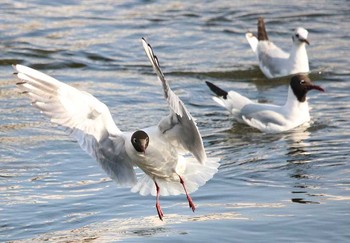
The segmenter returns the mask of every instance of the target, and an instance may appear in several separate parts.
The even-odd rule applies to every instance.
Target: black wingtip
[[[215,93],[217,95],[224,98],[225,99],[227,99],[228,92],[227,92],[224,90],[220,88],[212,83],[208,81],[206,81],[207,86],[209,87],[211,91]]]
[[[258,40],[260,41],[264,40],[268,40],[268,38],[265,26],[264,19],[263,17],[259,17],[258,20]]]
[[[150,48],[151,54],[152,54],[155,61],[158,67],[160,68],[160,64],[158,58],[154,53],[152,46],[148,43],[146,42],[149,48]]]

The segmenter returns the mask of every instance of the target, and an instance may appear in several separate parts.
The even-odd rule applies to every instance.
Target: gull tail
[[[258,22],[258,40],[261,41],[267,41],[268,39],[268,37],[266,31],[264,20],[262,17],[259,17]]]
[[[180,158],[176,169],[176,173],[181,176],[185,183],[188,193],[195,192],[199,187],[204,185],[207,181],[211,179],[218,170],[220,158],[216,157],[208,157],[204,165],[200,164],[196,159],[192,157],[182,157]],[[156,179],[157,184],[159,185],[160,191],[160,195],[163,196],[176,195],[185,194],[183,187],[176,175],[174,176],[175,180],[160,179]],[[130,190],[133,192],[139,192],[139,194],[144,196],[150,194],[156,197],[156,189],[154,181],[148,175],[144,175],[144,176],[140,178],[135,186]]]
[[[259,17],[257,26],[258,32],[257,37],[252,33],[251,32],[247,32],[245,36],[251,48],[256,55],[258,55],[257,50],[259,41],[267,41],[268,39],[268,38],[265,26],[264,19],[261,17]]]
[[[217,95],[220,97],[224,98],[222,99],[227,99],[228,92],[220,88],[212,83],[208,81],[206,81],[206,83],[210,89],[212,91]]]
[[[242,108],[248,104],[252,103],[252,101],[246,97],[241,95],[238,93],[234,91],[230,91],[228,92],[223,90],[217,86],[209,82],[205,82],[209,87],[218,97],[213,97],[213,100],[228,110],[233,115],[235,119],[241,121],[241,116],[240,112]]]
[[[220,105],[228,109],[227,105],[225,101],[227,101],[227,98],[228,92],[220,88],[212,83],[208,81],[206,81],[207,86],[209,87],[211,91],[215,93],[218,97],[212,97],[212,99]]]

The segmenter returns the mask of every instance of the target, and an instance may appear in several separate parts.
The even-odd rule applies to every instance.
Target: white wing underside
[[[203,145],[202,139],[193,117],[190,114],[183,103],[176,94],[172,91],[165,78],[160,68],[158,60],[156,56],[155,56],[151,47],[143,38],[142,40],[143,46],[148,58],[152,64],[153,68],[157,75],[163,86],[164,94],[170,109],[170,114],[166,117],[161,120],[158,125],[159,129],[172,141],[178,143],[180,147],[192,153],[198,161],[199,163],[204,164],[207,158]]]
[[[80,91],[71,86],[65,84],[43,73],[22,65],[14,65],[15,73],[20,81],[17,85],[31,100],[33,105],[50,118],[52,122],[60,125],[64,127],[70,136],[76,139],[82,149],[98,161],[109,176],[120,184],[126,186],[130,186],[136,184],[136,178],[132,163],[126,154],[125,150],[123,133],[117,127],[114,122],[107,106],[88,93]]]

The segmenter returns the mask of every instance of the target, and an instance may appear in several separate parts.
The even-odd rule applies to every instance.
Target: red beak
[[[315,89],[316,90],[323,92],[325,91],[322,87],[315,85],[310,85],[309,88],[309,90]]]

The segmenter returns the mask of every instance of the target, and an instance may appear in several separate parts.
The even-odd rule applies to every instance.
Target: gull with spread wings
[[[159,201],[159,196],[186,194],[190,208],[194,211],[195,206],[189,194],[195,191],[213,177],[219,165],[217,158],[207,158],[201,136],[194,120],[179,97],[172,91],[160,68],[158,60],[154,54],[151,46],[142,37],[142,44],[152,66],[162,84],[164,95],[170,109],[170,114],[160,120],[157,125],[130,132],[122,132],[115,123],[107,106],[89,93],[77,89],[34,69],[21,65],[14,65],[15,74],[19,80],[17,84],[22,93],[30,98],[33,106],[49,117],[51,121],[64,127],[70,136],[76,139],[81,148],[98,161],[101,166],[110,177],[120,185],[131,187],[131,192],[138,192],[142,195],[150,194],[156,196],[156,207],[159,218],[163,220],[163,213]],[[145,174],[138,179],[135,172],[135,166],[139,167]]]

